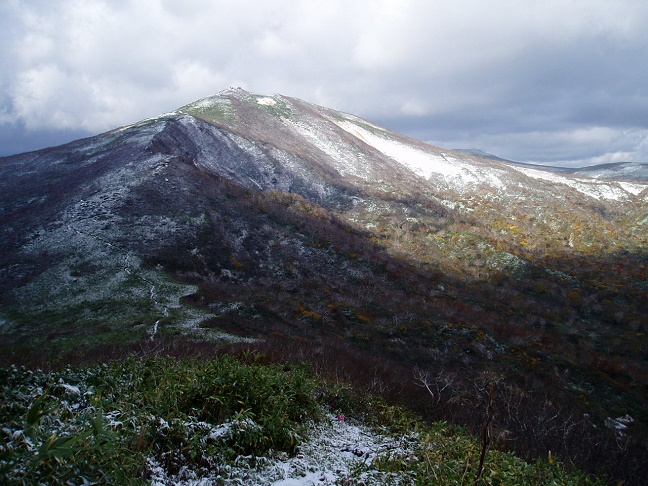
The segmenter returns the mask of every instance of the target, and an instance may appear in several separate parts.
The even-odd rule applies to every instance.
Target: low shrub
[[[270,450],[294,453],[303,436],[307,422],[318,418],[322,412],[315,398],[315,381],[304,367],[292,366],[244,364],[230,356],[207,361],[167,358],[128,359],[120,363],[47,373],[30,371],[14,366],[0,370],[1,397],[0,472],[14,483],[33,483],[64,484],[69,481],[112,482],[135,478],[145,479],[146,460],[154,460],[173,472],[187,466],[197,470],[213,469],[239,455],[261,455]]]

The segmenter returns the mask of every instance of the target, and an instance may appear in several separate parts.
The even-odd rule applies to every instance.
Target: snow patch
[[[193,471],[183,470],[176,475],[168,475],[162,464],[150,457],[147,461],[153,484],[158,486],[173,485],[193,486],[215,484],[245,484],[251,486],[301,486],[347,484],[353,480],[361,480],[366,484],[399,484],[398,478],[392,473],[380,472],[372,467],[373,460],[388,453],[391,457],[412,457],[419,437],[414,434],[400,437],[384,435],[363,425],[353,425],[330,414],[326,420],[319,424],[313,425],[307,441],[300,445],[297,456],[290,458],[284,453],[264,458],[240,457],[233,466],[226,465],[211,477],[197,477]],[[214,439],[222,439],[232,433],[232,425],[228,423],[214,429],[212,434]]]
[[[294,122],[290,124],[297,132],[311,144],[328,156],[332,162],[332,166],[343,176],[350,175],[367,180],[374,180],[371,169],[372,163],[364,154],[359,151],[354,151],[350,145],[342,140],[338,134],[333,131],[327,125],[312,125],[302,122]]]
[[[256,102],[261,105],[268,106],[274,106],[277,104],[276,100],[270,97],[260,97],[256,99]]]
[[[579,179],[540,170],[515,166],[514,169],[532,178],[565,185],[574,189],[583,194],[599,200],[605,199],[619,201],[627,201],[630,194],[637,195],[647,188],[648,186],[637,183],[631,183],[611,182],[594,179]]]
[[[224,98],[212,97],[208,97],[199,100],[186,106],[196,110],[210,108],[215,105],[222,104],[229,105],[230,101]]]
[[[489,167],[479,167],[474,162],[469,164],[457,158],[445,153],[436,154],[432,150],[428,151],[402,143],[387,136],[381,136],[349,120],[339,121],[335,120],[336,124],[352,135],[381,152],[418,175],[428,179],[435,179],[442,177],[447,185],[452,188],[461,191],[481,183],[490,183],[494,188],[503,189],[507,187],[497,173],[496,169]]]
[[[636,196],[637,196],[647,189],[648,189],[648,184],[632,183],[619,181],[618,184],[626,191]]]
[[[621,417],[615,418],[608,417],[605,421],[605,425],[609,428],[614,430],[618,433],[624,433],[628,427],[628,425],[634,422],[634,418],[627,414]]]
[[[75,397],[81,395],[81,392],[78,386],[70,385],[62,381],[58,384],[65,390],[66,395],[73,396]]]

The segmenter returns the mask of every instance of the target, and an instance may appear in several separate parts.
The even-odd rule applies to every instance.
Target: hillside
[[[456,484],[482,477],[487,485],[512,481],[516,484],[538,484],[556,481],[563,485],[602,484],[579,472],[569,473],[551,456],[531,466],[509,453],[489,451],[480,467],[480,444],[463,430],[441,422],[431,427],[403,408],[388,405],[379,398],[358,393],[338,382],[319,379],[302,366],[261,364],[262,356],[249,354],[239,359],[224,357],[213,359],[132,358],[112,365],[100,364],[88,368],[48,373],[28,371],[17,367],[0,369],[0,377],[6,386],[0,388],[0,398],[11,406],[0,409],[3,442],[0,451],[0,466],[5,484],[145,484],[166,485],[229,484],[306,486],[316,484]]]
[[[149,120],[60,147],[0,159],[0,246],[0,343],[6,363],[36,362],[45,348],[48,362],[86,362],[134,350],[150,353],[195,346],[260,349],[283,359],[305,358],[347,375],[347,379],[418,408],[429,417],[465,424],[479,432],[482,420],[470,398],[487,381],[498,385],[498,425],[510,438],[501,444],[529,457],[546,457],[549,450],[592,471],[604,468],[610,476],[636,482],[645,475],[648,407],[648,255],[648,183],[612,166],[586,176],[517,165],[426,145],[356,117],[283,96],[264,96],[232,89]],[[423,382],[436,393],[431,404]],[[398,380],[390,369],[403,370]]]

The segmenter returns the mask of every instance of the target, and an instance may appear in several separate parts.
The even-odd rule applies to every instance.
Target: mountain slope
[[[287,97],[254,95],[241,90],[229,90],[161,116],[64,146],[0,159],[0,245],[0,319],[2,347],[9,362],[45,346],[67,359],[84,351],[186,340],[197,343],[266,340],[305,342],[314,347],[340,346],[440,373],[441,368],[465,375],[496,372],[507,379],[523,417],[534,402],[569,404],[569,414],[593,416],[598,430],[608,430],[608,444],[618,443],[617,429],[606,427],[606,420],[631,415],[633,442],[646,424],[646,324],[648,320],[648,184],[638,181],[598,179],[519,166],[426,145],[356,117]],[[529,453],[541,453],[543,447],[567,447],[567,436],[556,430],[541,437]],[[580,462],[593,461],[591,448],[582,446]],[[512,415],[504,428],[528,427]],[[460,420],[471,412],[445,407]],[[617,455],[626,451],[604,451],[623,470]]]
[[[622,162],[603,164],[594,166],[578,168],[543,166],[533,164],[517,162],[501,158],[495,155],[487,153],[477,149],[455,149],[459,152],[475,156],[486,159],[499,161],[511,164],[515,166],[521,166],[551,172],[601,179],[633,182],[631,181],[644,182],[648,181],[648,163],[630,162]]]

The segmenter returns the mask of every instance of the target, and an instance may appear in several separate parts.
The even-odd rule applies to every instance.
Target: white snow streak
[[[354,123],[346,120],[335,122],[342,128],[359,139],[400,163],[421,176],[428,178],[434,173],[438,173],[448,177],[455,177],[460,175],[460,171],[457,167],[447,164],[444,158],[440,156],[431,154],[386,138],[376,135]]]
[[[491,167],[480,167],[473,161],[465,162],[453,156],[443,153],[438,154],[399,142],[391,138],[380,136],[348,120],[334,122],[339,126],[362,141],[376,149],[418,175],[430,180],[442,177],[444,182],[450,187],[461,192],[479,184],[488,183],[499,189],[505,189],[505,184],[496,172],[501,172]]]
[[[626,191],[636,196],[637,196],[648,188],[648,184],[633,183],[620,181],[617,183]]]
[[[523,167],[514,167],[515,169],[532,178],[566,185],[588,196],[598,199],[604,199],[620,201],[627,201],[631,195],[638,195],[648,187],[639,183],[623,183],[610,181],[610,182],[593,179],[586,179],[567,177],[554,173]]]
[[[350,145],[346,143],[335,133],[329,130],[328,125],[312,125],[302,122],[292,122],[291,125],[298,133],[314,146],[330,157],[333,167],[343,176],[350,175],[368,180],[373,180],[372,163],[367,159],[366,155],[358,151],[354,151]]]

